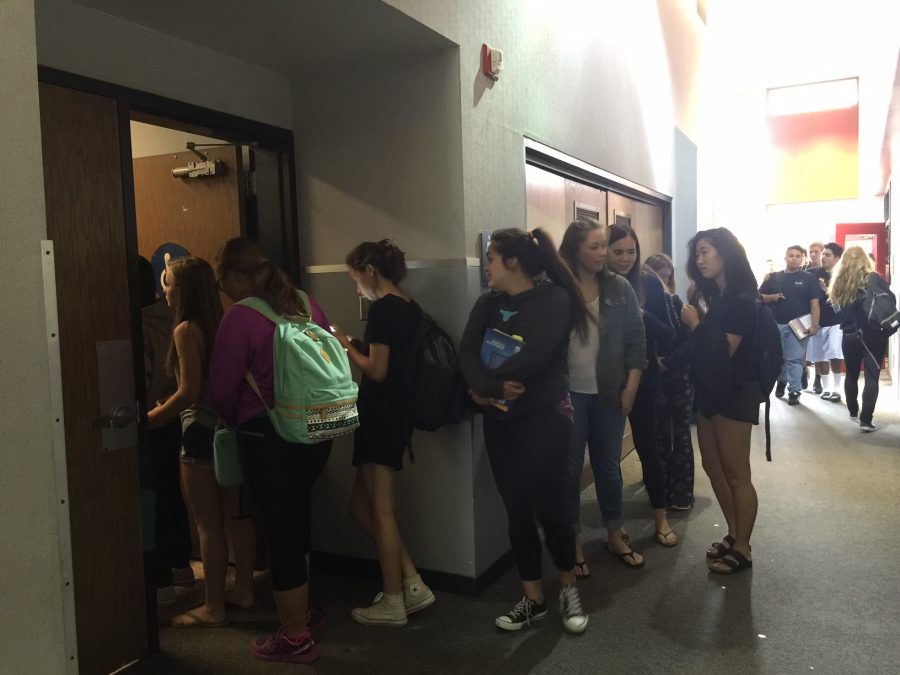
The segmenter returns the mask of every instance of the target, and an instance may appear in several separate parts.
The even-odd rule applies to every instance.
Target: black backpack
[[[460,421],[462,417],[464,396],[465,392],[459,370],[456,352],[451,337],[423,310],[411,342],[410,358],[406,370],[406,392],[412,426],[420,430],[435,431],[446,424]]]
[[[770,309],[761,302],[757,302],[757,317],[755,334],[757,361],[757,380],[765,401],[765,421],[766,453],[767,461],[771,461],[771,436],[769,415],[770,409],[770,395],[781,372],[783,361],[783,354],[780,329]]]
[[[891,291],[883,289],[879,286],[875,274],[870,274],[862,302],[862,308],[868,320],[868,327],[879,331],[886,336],[893,335],[900,327],[900,313],[897,309],[895,296]]]

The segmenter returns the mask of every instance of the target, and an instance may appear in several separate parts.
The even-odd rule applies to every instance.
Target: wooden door
[[[48,238],[54,241],[59,325],[77,641],[80,673],[108,673],[148,653],[139,499],[137,446],[106,451],[100,426],[102,415],[98,367],[104,347],[132,339],[118,123],[118,105],[115,100],[53,85],[40,84],[40,104]],[[121,377],[133,380],[133,361],[127,358]]]
[[[133,159],[135,204],[139,254],[150,260],[160,245],[168,242],[180,244],[192,255],[204,258],[214,266],[215,256],[222,245],[230,238],[243,236],[243,210],[242,169],[240,148],[235,146],[199,148],[209,160],[221,160],[226,169],[221,176],[194,178],[174,178],[171,170],[201,159],[189,151]]]

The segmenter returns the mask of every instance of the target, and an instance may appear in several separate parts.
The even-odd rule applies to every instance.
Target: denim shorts
[[[182,432],[182,444],[180,458],[181,463],[196,464],[213,464],[213,444],[214,430],[199,423],[195,422]]]

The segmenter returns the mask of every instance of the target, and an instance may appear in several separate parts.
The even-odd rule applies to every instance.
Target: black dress
[[[364,340],[365,345],[380,344],[390,347],[387,377],[380,383],[365,376],[361,379],[358,402],[360,425],[354,435],[353,467],[363,464],[382,464],[401,471],[404,452],[409,445],[412,432],[405,389],[405,375],[410,356],[412,338],[421,316],[421,310],[416,303],[407,301],[395,295],[386,295],[370,305]]]

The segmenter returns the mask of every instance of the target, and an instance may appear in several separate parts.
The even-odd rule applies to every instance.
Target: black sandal
[[[725,536],[721,542],[715,542],[706,550],[706,557],[713,560],[720,559],[727,553],[729,552],[731,548],[735,543],[735,540],[730,534]]]
[[[587,569],[587,564],[585,560],[580,562],[575,562],[575,577],[580,580],[590,578],[590,573]]]
[[[709,567],[710,572],[718,574],[733,574],[752,567],[752,561],[747,559],[744,555],[734,549],[730,549],[724,555],[711,563]],[[717,563],[725,566],[725,569],[715,568]]]

